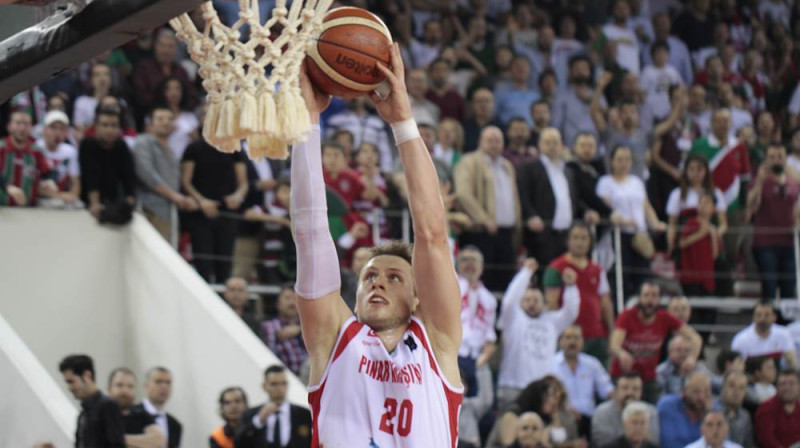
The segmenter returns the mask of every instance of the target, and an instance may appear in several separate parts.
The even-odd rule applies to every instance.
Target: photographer
[[[751,187],[747,199],[747,217],[753,217],[754,233],[753,249],[761,277],[762,289],[762,297],[768,300],[774,300],[779,289],[781,297],[796,297],[794,279],[796,271],[793,247],[793,235],[792,230],[798,211],[798,196],[800,196],[800,185],[786,174],[786,149],[781,143],[774,143],[767,146],[765,158]]]

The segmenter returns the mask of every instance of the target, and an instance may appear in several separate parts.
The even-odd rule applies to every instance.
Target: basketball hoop
[[[287,11],[286,0],[278,0],[271,17],[264,25],[260,23],[259,0],[238,0],[240,7],[239,20],[229,27],[221,22],[210,1],[201,6],[205,23],[202,31],[198,30],[186,13],[170,21],[179,38],[186,42],[192,59],[199,65],[199,73],[206,91],[208,108],[203,127],[203,137],[213,146],[223,152],[240,151],[242,138],[247,141],[250,157],[254,159],[268,158],[283,159],[288,158],[288,146],[302,140],[312,125],[299,86],[299,71],[312,37],[319,33],[323,18],[333,0],[295,0]],[[249,41],[241,42],[240,30],[246,24],[250,29]],[[281,32],[274,40],[270,39],[273,28],[281,27]]]

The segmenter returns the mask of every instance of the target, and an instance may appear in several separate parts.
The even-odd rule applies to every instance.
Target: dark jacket
[[[284,448],[310,448],[311,444],[311,437],[312,421],[311,414],[309,410],[300,406],[290,405],[290,412],[291,434],[288,445]],[[252,422],[254,416],[258,414],[262,406],[258,406],[248,410],[244,415],[242,419],[242,424],[237,433],[235,443],[235,448],[273,448],[267,445],[266,430],[266,424],[261,428],[256,428]]]
[[[79,448],[85,447],[100,448],[124,448],[124,426],[122,416],[118,405],[111,399],[99,392],[81,403],[81,411],[76,429],[75,446]]]
[[[529,219],[537,216],[546,222],[548,226],[554,217],[555,213],[556,199],[545,167],[541,160],[524,162],[517,169],[517,182],[522,210],[523,223]],[[574,180],[570,171],[565,170],[565,174],[570,191],[572,206],[573,220],[581,219],[583,210],[580,205]]]
[[[599,179],[605,173],[605,169],[601,160],[598,159],[597,162],[587,163],[580,162],[576,160],[570,161],[566,164],[566,170],[569,178],[574,180],[580,208],[584,210],[591,210],[595,211],[602,217],[606,218],[610,216],[612,212],[611,208],[600,198],[596,195],[596,186]]]
[[[168,442],[167,444],[168,448],[176,448],[180,446],[182,434],[182,424],[170,414],[167,412]],[[147,412],[142,403],[132,406],[132,412]],[[155,420],[157,416],[151,414]]]

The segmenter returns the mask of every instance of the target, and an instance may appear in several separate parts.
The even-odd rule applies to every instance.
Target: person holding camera
[[[781,298],[795,298],[795,276],[796,270],[793,246],[793,230],[798,214],[798,198],[800,194],[800,185],[786,173],[787,151],[781,143],[772,143],[766,149],[765,159],[760,167],[756,178],[752,184],[747,197],[747,218],[753,217],[754,232],[753,251],[760,272],[762,288],[762,297],[767,300],[775,299],[779,291]]]

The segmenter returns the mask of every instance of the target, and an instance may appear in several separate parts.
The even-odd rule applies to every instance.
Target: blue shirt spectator
[[[525,119],[531,128],[534,124],[530,112],[531,105],[540,98],[539,93],[528,87],[528,80],[531,70],[529,61],[523,56],[517,56],[512,60],[511,67],[511,80],[507,83],[499,86],[494,92],[496,101],[496,112],[498,117],[503,125],[507,125],[512,118],[519,117]]]
[[[685,380],[682,395],[672,394],[663,396],[657,406],[659,417],[660,427],[666,429],[661,434],[661,448],[683,448],[699,439],[701,435],[701,425],[704,415],[711,407],[711,385],[709,377],[703,372],[694,372]]]

